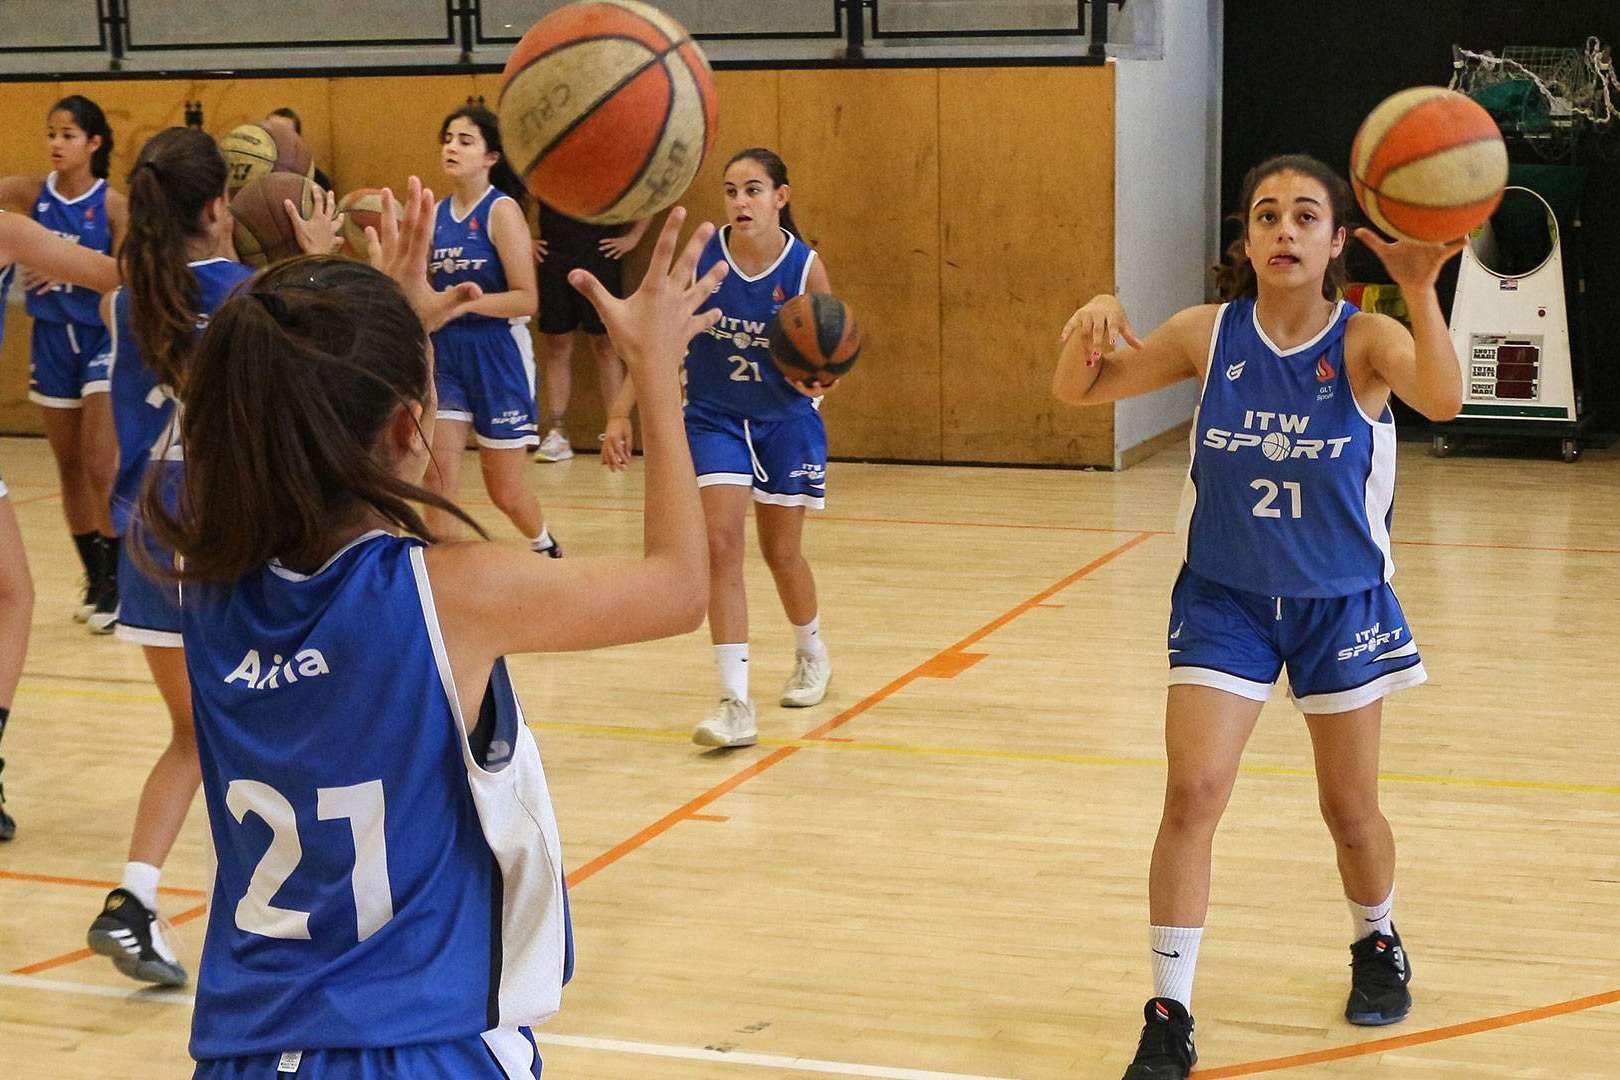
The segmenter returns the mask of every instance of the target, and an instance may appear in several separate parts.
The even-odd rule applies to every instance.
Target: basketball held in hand
[[[273,172],[250,183],[236,194],[229,205],[234,219],[234,244],[238,257],[247,266],[260,267],[301,254],[301,248],[284,204],[285,199],[292,201],[306,220],[312,216],[321,189],[307,178],[288,172]]]
[[[360,188],[345,194],[338,204],[338,209],[344,216],[342,234],[349,253],[361,261],[369,259],[369,246],[365,233],[368,226],[376,230],[380,237],[384,202],[381,188]],[[396,200],[393,212],[396,221],[403,222],[404,210]]]
[[[860,354],[862,345],[860,331],[853,312],[840,300],[828,294],[801,294],[784,303],[767,330],[769,354],[780,372],[790,381],[810,387],[827,387],[849,371]]]

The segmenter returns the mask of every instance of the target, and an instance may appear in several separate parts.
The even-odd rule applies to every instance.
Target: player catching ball
[[[1410,1009],[1410,966],[1392,920],[1395,852],[1392,832],[1379,807],[1377,782],[1383,698],[1426,679],[1413,634],[1389,583],[1395,448],[1391,393],[1437,421],[1457,415],[1461,396],[1460,372],[1434,287],[1436,275],[1462,244],[1386,243],[1364,228],[1355,234],[1381,258],[1412,310],[1412,334],[1388,317],[1360,312],[1339,297],[1351,196],[1345,181],[1318,160],[1298,155],[1273,158],[1250,171],[1242,186],[1243,229],[1220,276],[1227,303],[1186,308],[1139,342],[1116,298],[1099,295],[1070,318],[1053,383],[1055,396],[1070,404],[1099,404],[1134,397],[1194,377],[1204,386],[1192,431],[1192,459],[1179,517],[1185,559],[1172,592],[1168,634],[1170,670],[1166,718],[1168,780],[1149,881],[1153,988],[1137,1053],[1125,1080],[1184,1080],[1195,1061],[1190,992],[1208,904],[1212,838],[1233,786],[1244,747],[1283,667],[1312,737],[1321,811],[1333,838],[1352,921],[1352,983],[1345,1017],[1362,1026],[1396,1023]],[[1119,335],[1132,347],[1114,352]]]

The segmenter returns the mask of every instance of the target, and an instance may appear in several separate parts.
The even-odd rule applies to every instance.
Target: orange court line
[[[879,703],[921,676],[927,668],[948,654],[955,653],[988,635],[1041,602],[1150,538],[1154,534],[1142,532],[985,625],[963,640],[923,662],[801,738],[805,740],[818,739]],[[737,787],[798,752],[801,746],[789,745],[775,750],[576,869],[566,879],[569,887],[575,887],[666,832],[680,821],[687,820]]]
[[[119,883],[110,881],[36,874],[4,870],[0,870],[0,879],[22,881],[36,883],[86,887],[110,890],[119,887]],[[164,886],[160,886],[158,891],[166,894],[189,897],[203,897],[208,894],[201,890]]]
[[[1620,989],[1555,1004],[1400,1036],[1299,1054],[1208,1069],[1195,1069],[1192,1076],[1198,1080],[1221,1080],[1380,1053],[1496,1030],[1586,1010],[1620,1002]]]
[[[954,678],[987,657],[986,653],[945,652],[924,663],[918,673],[922,677],[946,679]]]
[[[31,975],[80,961],[96,955],[91,949],[84,948],[37,963],[13,969],[11,973],[17,975]],[[177,926],[193,920],[206,913],[208,909],[206,904],[199,904],[179,914],[169,921],[171,925]]]
[[[729,816],[725,815],[695,813],[690,815],[691,820],[719,823],[724,823],[729,822]]]

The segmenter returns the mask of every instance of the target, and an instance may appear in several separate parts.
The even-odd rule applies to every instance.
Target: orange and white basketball
[[[1357,199],[1373,224],[1392,237],[1431,243],[1449,242],[1464,236],[1491,216],[1500,200],[1508,175],[1508,153],[1497,125],[1485,109],[1467,96],[1444,88],[1424,86],[1400,91],[1377,106],[1359,128],[1351,153],[1351,180]]]
[[[681,24],[652,6],[632,0],[587,0],[562,7],[537,22],[515,47],[505,67],[499,111],[501,136],[509,162],[535,196],[569,217],[606,225],[644,219],[670,206],[686,191],[717,135],[716,95],[708,60]]]

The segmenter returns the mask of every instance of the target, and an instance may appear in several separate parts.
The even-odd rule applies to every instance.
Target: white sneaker
[[[570,459],[574,456],[569,440],[560,429],[552,428],[545,436],[533,452],[532,459],[537,462],[558,462]]]
[[[691,738],[695,744],[708,747],[741,747],[753,745],[757,742],[756,709],[752,702],[729,698],[722,698],[713,714],[694,728]]]
[[[780,704],[785,707],[810,707],[821,703],[825,697],[832,673],[830,656],[813,657],[796,653],[794,669],[783,689]]]

